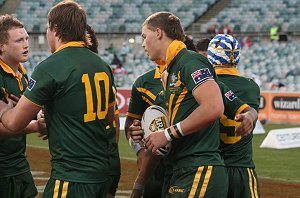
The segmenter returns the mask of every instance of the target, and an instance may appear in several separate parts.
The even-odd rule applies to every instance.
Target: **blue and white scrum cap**
[[[238,64],[238,63],[240,59],[240,52],[241,48],[240,45],[236,39],[230,35],[220,34],[218,34],[211,40],[208,46],[208,52],[207,57],[210,63],[214,66],[220,66],[229,64],[234,65]]]

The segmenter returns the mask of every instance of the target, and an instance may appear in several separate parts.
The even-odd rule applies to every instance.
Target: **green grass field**
[[[292,149],[268,149],[259,147],[262,142],[267,134],[254,135],[253,142],[254,161],[256,165],[256,171],[259,177],[268,179],[284,181],[296,183],[300,183],[300,165],[299,161],[300,157],[300,148]],[[121,159],[130,159],[135,160],[136,158],[134,153],[131,149],[126,139],[123,131],[121,131],[119,146],[119,150]],[[47,141],[43,141],[38,138],[35,133],[28,136],[27,143],[28,145],[41,148],[48,149]],[[268,132],[273,129],[286,128],[294,127],[298,127],[300,126],[286,125],[279,125],[269,124],[264,126],[265,130]]]

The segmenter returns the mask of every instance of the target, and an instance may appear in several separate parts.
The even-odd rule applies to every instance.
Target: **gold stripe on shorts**
[[[193,198],[195,196],[197,189],[200,179],[202,173],[204,168],[204,166],[200,166],[199,168],[198,166],[198,169],[195,175],[195,176],[191,190],[189,195],[188,198]]]
[[[55,180],[55,185],[54,189],[53,198],[58,198],[59,188],[60,184],[60,180]]]
[[[212,166],[208,166],[207,172],[206,172],[204,180],[200,193],[199,198],[203,198],[207,189],[208,183],[210,179],[212,172]]]
[[[65,198],[66,198],[67,193],[68,189],[69,182],[67,181],[66,181],[63,183],[62,196],[60,197]]]
[[[249,179],[249,185],[251,194],[251,198],[255,198],[253,187],[252,180],[252,176],[250,168],[247,168],[248,175]]]
[[[253,169],[249,169],[252,177],[253,178],[253,182],[254,188],[253,189],[255,197],[254,195],[254,197],[258,198],[259,197],[258,194],[257,185],[258,187],[257,182],[257,181],[253,171]]]

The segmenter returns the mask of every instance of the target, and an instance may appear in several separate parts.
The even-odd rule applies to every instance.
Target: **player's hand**
[[[152,151],[153,154],[156,154],[156,150],[167,145],[169,142],[165,136],[164,131],[165,130],[161,130],[161,131],[154,132],[149,135],[145,140],[145,145],[148,150]]]
[[[235,133],[243,137],[248,135],[252,133],[254,126],[255,121],[256,123],[257,115],[254,114],[256,113],[250,112],[252,111],[247,111],[247,112],[239,114],[236,116],[235,121],[240,122],[242,123],[236,128]]]
[[[132,124],[129,128],[129,133],[131,137],[134,142],[139,143],[143,138],[143,132],[141,127],[141,123],[140,120],[135,119]]]
[[[11,101],[14,107],[15,106],[16,106],[20,98],[12,94],[11,93],[8,97]],[[8,99],[8,101],[9,101],[9,100]]]
[[[45,118],[44,117],[44,112],[42,108],[38,113],[37,115],[37,119]]]

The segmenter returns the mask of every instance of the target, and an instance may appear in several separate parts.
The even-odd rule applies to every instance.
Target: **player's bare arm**
[[[134,183],[131,195],[129,196],[132,198],[138,198],[142,197],[143,193],[144,187],[148,181],[154,173],[159,164],[162,157],[163,156],[153,155],[151,151],[147,150],[146,149],[144,156],[142,165]]]
[[[0,118],[3,125],[9,130],[13,133],[15,134],[25,129],[28,124],[33,120],[42,107],[39,106],[28,100],[26,97],[22,96],[19,101],[17,105],[13,107],[12,103],[7,104],[2,101],[0,101]]]
[[[221,95],[220,90],[216,82],[211,80],[205,82],[199,86],[193,91],[193,95],[197,102],[201,105],[196,108],[188,117],[179,123],[176,124],[182,136],[186,136],[206,127],[222,116],[224,109],[223,101]],[[167,145],[171,140],[170,135],[168,139],[167,138],[168,134],[165,133],[166,129],[165,131],[160,131],[150,134],[148,138],[146,138],[146,145],[148,149],[152,150],[153,154],[159,148]]]
[[[249,107],[245,109],[243,113],[237,115],[235,119],[235,121],[240,122],[242,123],[236,128],[235,133],[243,137],[248,135],[253,131],[254,127],[255,124],[258,118],[258,114],[256,110],[253,108]]]
[[[140,120],[138,120],[130,116],[126,116],[125,125],[125,131],[126,137],[129,142],[129,144],[137,155],[137,162],[138,170],[142,169],[141,168],[145,153],[145,149],[138,143],[142,140],[143,136],[142,135],[143,133],[141,128],[141,124]],[[135,142],[136,139],[139,142]]]

